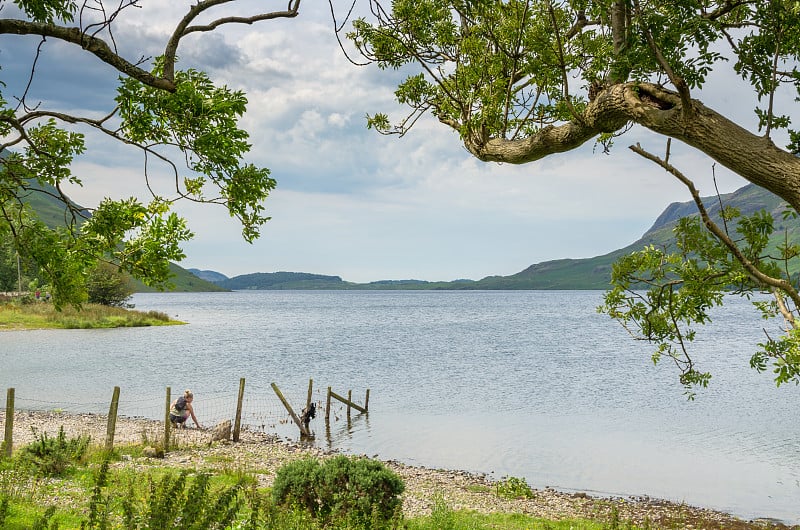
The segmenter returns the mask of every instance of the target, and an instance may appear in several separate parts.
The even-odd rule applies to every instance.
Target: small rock
[[[151,458],[164,458],[164,454],[163,449],[156,448],[151,446],[147,446],[143,448],[143,452],[144,456]]]
[[[212,429],[210,442],[221,441],[226,441],[230,440],[231,436],[231,420],[225,420],[217,425]]]

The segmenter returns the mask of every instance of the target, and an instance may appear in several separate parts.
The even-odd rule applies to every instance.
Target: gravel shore
[[[770,528],[785,529],[790,527],[768,520],[745,521],[720,512],[648,498],[600,498],[581,493],[567,493],[549,489],[534,490],[534,498],[509,500],[496,495],[494,482],[484,476],[460,471],[433,469],[409,466],[399,462],[385,461],[386,465],[395,471],[407,485],[403,498],[403,509],[406,516],[429,514],[436,495],[440,495],[451,508],[471,510],[482,513],[502,512],[527,514],[550,519],[582,518],[609,521],[615,508],[621,520],[641,524],[647,519],[651,528],[756,529]],[[253,472],[263,486],[272,484],[276,470],[289,461],[311,455],[323,458],[331,454],[309,445],[294,443],[266,433],[243,431],[239,442],[211,442],[211,430],[182,429],[174,432],[179,449],[170,452],[163,458],[143,458],[124,459],[115,465],[145,470],[156,467],[207,469],[232,468]],[[94,444],[105,444],[107,423],[104,415],[17,411],[14,417],[14,447],[18,448],[34,440],[37,433],[56,435],[62,426],[68,436],[90,435]],[[163,423],[145,419],[120,417],[117,422],[114,439],[115,445],[146,443],[163,437]],[[5,414],[0,410],[0,430],[5,428]]]

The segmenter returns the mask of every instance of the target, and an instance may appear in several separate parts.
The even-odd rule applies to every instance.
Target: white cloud
[[[610,156],[595,151],[592,145],[521,166],[482,163],[465,151],[456,134],[427,116],[405,138],[384,137],[366,129],[364,115],[381,111],[402,117],[404,110],[393,101],[393,90],[405,72],[353,66],[343,55],[333,34],[326,5],[307,3],[296,19],[270,21],[251,26],[230,24],[217,33],[191,36],[179,48],[180,66],[206,69],[218,82],[246,92],[250,103],[241,125],[250,132],[253,149],[248,160],[270,168],[280,187],[266,203],[267,213],[273,217],[254,246],[242,242],[237,225],[222,207],[180,205],[197,236],[187,247],[186,265],[219,270],[229,275],[284,270],[337,274],[352,282],[394,278],[449,279],[513,273],[543,260],[597,255],[625,246],[640,236],[670,202],[690,200],[687,191],[672,176],[626,149],[636,141],[655,153],[663,152],[665,139],[638,129],[617,140]],[[54,78],[43,68],[34,87],[40,100],[60,101],[61,107],[98,113],[109,105],[116,76],[108,67],[74,47],[51,46],[47,51]],[[74,168],[87,182],[84,190],[73,189],[77,202],[93,206],[104,196],[146,196],[141,153],[92,138],[89,153],[78,160]],[[129,9],[139,26],[118,26],[119,48],[132,56],[160,54],[167,36],[191,1],[144,3],[142,9]],[[673,142],[671,160],[697,182],[704,196],[715,193],[715,184],[723,194],[742,186],[744,181],[690,148]],[[716,76],[703,97],[705,103],[753,125],[752,104],[733,91],[733,75]],[[29,57],[35,40],[19,41],[3,36],[3,73],[24,72],[28,61],[15,70],[7,39],[18,57]],[[173,176],[163,168],[150,166],[157,191],[168,195]],[[263,2],[243,2],[242,13],[263,8]],[[79,67],[64,85],[64,69]],[[269,1],[268,9],[283,9],[285,5]]]

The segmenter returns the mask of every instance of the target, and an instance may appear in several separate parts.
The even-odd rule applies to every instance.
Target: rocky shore
[[[535,490],[532,499],[507,499],[496,495],[496,484],[484,476],[458,471],[415,467],[388,460],[386,465],[395,471],[407,485],[403,498],[403,509],[406,516],[429,514],[435,498],[439,496],[453,509],[473,510],[482,513],[502,512],[527,514],[550,519],[580,518],[610,521],[616,511],[620,520],[641,524],[648,520],[650,528],[732,529],[737,530],[773,528],[778,529],[791,528],[777,522],[767,520],[745,521],[721,512],[648,498],[600,498],[581,493],[569,493],[548,489]],[[311,455],[323,458],[330,454],[311,445],[302,445],[264,433],[243,431],[239,442],[211,442],[211,430],[182,429],[173,432],[179,448],[169,452],[162,458],[126,458],[115,464],[144,471],[156,467],[207,469],[233,468],[252,472],[264,487],[272,483],[276,470],[289,461]],[[62,426],[68,436],[89,435],[95,444],[102,444],[106,441],[107,419],[102,415],[47,412],[16,411],[14,418],[13,432],[15,449],[30,442],[40,433],[56,435]],[[113,442],[118,446],[125,444],[146,444],[163,437],[163,423],[137,418],[118,418]],[[0,411],[0,431],[5,427],[4,412]]]

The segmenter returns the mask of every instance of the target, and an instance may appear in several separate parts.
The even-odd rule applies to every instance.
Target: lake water
[[[269,385],[274,381],[298,411],[304,405],[309,379],[314,381],[314,400],[324,406],[326,387],[363,404],[366,389],[370,389],[369,416],[354,414],[348,423],[342,406],[335,407],[330,431],[326,433],[323,409],[312,423],[317,445],[429,467],[462,469],[491,475],[524,477],[532,486],[585,491],[600,495],[645,495],[724,510],[745,518],[769,517],[800,524],[800,388],[790,384],[776,389],[770,374],[756,374],[747,364],[764,324],[747,303],[736,300],[716,313],[716,323],[702,330],[693,351],[701,368],[713,372],[711,387],[687,402],[677,378],[677,370],[666,360],[654,368],[649,345],[631,340],[619,325],[594,310],[601,302],[601,292],[548,291],[474,292],[388,291],[252,291],[228,293],[136,294],[136,309],[156,309],[190,323],[185,326],[131,329],[0,332],[0,388],[15,387],[17,408],[107,412],[113,386],[121,386],[120,414],[162,418],[165,386],[176,393],[188,386],[195,392],[198,417],[205,425],[231,416],[241,376],[246,378],[245,422],[294,439],[299,435]]]

